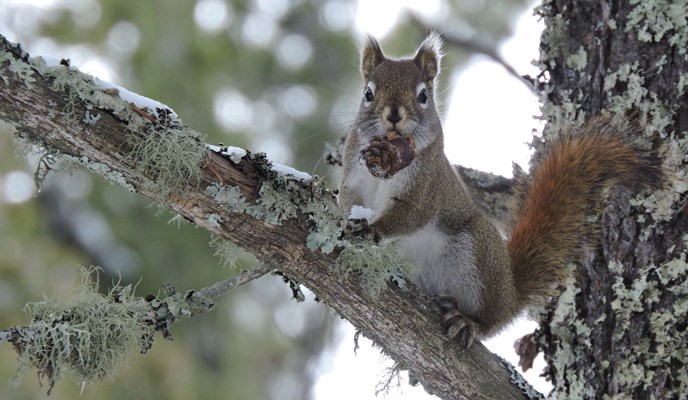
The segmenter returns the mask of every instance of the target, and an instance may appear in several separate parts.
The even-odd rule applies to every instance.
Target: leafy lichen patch
[[[688,380],[678,378],[688,373],[688,354],[671,350],[683,348],[687,338],[685,332],[680,328],[688,315],[688,288],[684,287],[688,276],[688,264],[685,260],[687,255],[683,253],[678,257],[659,266],[648,265],[639,269],[637,279],[629,280],[624,277],[624,265],[616,261],[609,262],[609,270],[615,275],[613,300],[609,304],[609,314],[601,316],[598,321],[609,319],[613,322],[614,330],[611,340],[619,342],[624,341],[625,345],[617,347],[617,353],[609,355],[615,358],[616,393],[632,393],[635,389],[656,387],[656,375],[678,377],[670,383],[676,393],[685,393],[688,388]],[[585,376],[571,371],[581,371],[577,367],[591,350],[590,339],[595,327],[582,324],[577,315],[575,297],[579,290],[573,284],[569,284],[556,308],[550,327],[554,335],[561,338],[555,358],[550,360],[556,373],[554,382],[567,382],[570,398],[587,398],[585,392],[593,397],[598,393],[586,383]],[[640,320],[645,321],[644,338],[631,347],[626,342],[630,331],[636,329]],[[657,306],[666,300],[667,292],[675,295],[672,306],[667,309]],[[598,366],[603,370],[609,366],[609,362],[603,362]],[[667,357],[671,357],[672,362],[667,364]]]
[[[577,71],[583,71],[587,64],[587,53],[583,47],[584,46],[580,46],[578,50],[570,55],[567,59],[567,66]]]
[[[102,116],[98,113],[94,114],[91,114],[89,110],[87,110],[82,121],[84,124],[88,125],[95,126],[98,121],[101,117]]]
[[[70,163],[80,165],[95,173],[101,175],[104,179],[112,184],[116,184],[121,186],[131,192],[136,192],[136,188],[131,183],[127,181],[124,175],[120,172],[112,169],[106,164],[92,161],[87,156],[76,157],[64,154],[58,156],[68,164]]]
[[[18,75],[28,89],[33,89],[33,83],[37,80],[33,75],[34,72],[30,65],[22,60],[15,57],[13,53],[7,52],[0,52],[0,66],[6,61],[10,62],[9,63],[9,70],[14,73]],[[6,77],[1,76],[5,85],[9,83]]]
[[[247,152],[238,161],[244,158],[256,169],[261,181],[258,197],[248,201],[237,187],[214,183],[206,187],[206,191],[231,212],[244,213],[270,224],[279,225],[284,221],[302,214],[308,218],[311,228],[306,243],[309,249],[330,253],[338,246],[344,244],[341,238],[346,221],[344,213],[337,205],[334,196],[323,185],[318,176],[305,179],[304,175],[292,173],[284,168],[275,169],[270,161],[265,158],[264,154]],[[212,149],[226,155],[225,151]]]
[[[676,137],[671,140],[667,141],[662,154],[662,167],[665,177],[665,184],[663,190],[656,191],[642,201],[643,206],[650,212],[654,221],[669,221],[674,217],[677,208],[676,205],[681,203],[688,189],[688,172],[684,167],[685,154],[688,154],[688,137]]]
[[[688,26],[685,19],[685,11],[688,4],[685,0],[676,1],[666,0],[631,0],[631,4],[635,6],[628,15],[628,22],[625,29],[628,32],[635,31],[639,40],[646,42],[652,41],[657,42],[661,41],[665,36],[669,36],[669,43],[676,48],[679,54],[685,54],[688,41]]]

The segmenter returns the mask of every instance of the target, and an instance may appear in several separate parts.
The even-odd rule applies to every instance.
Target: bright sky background
[[[526,144],[532,140],[532,130],[540,125],[533,117],[540,113],[537,99],[524,84],[505,71],[503,67],[485,56],[474,56],[463,69],[452,76],[445,76],[441,79],[449,79],[451,94],[443,109],[446,153],[451,162],[508,177],[512,177],[512,161],[527,169],[531,152]],[[334,353],[323,357],[321,364],[323,372],[313,389],[317,400],[358,399],[375,399],[375,387],[384,377],[385,368],[392,365],[369,340],[361,337],[357,356],[353,353],[355,329],[349,323],[342,324],[339,334],[340,344]],[[356,20],[359,30],[383,38],[399,16],[401,8],[405,6],[428,15],[442,11],[440,1],[402,0],[404,1],[384,0],[373,2],[360,0]],[[521,74],[536,75],[537,69],[532,63],[538,56],[539,37],[543,27],[529,9],[517,18],[514,36],[501,45],[498,52]],[[534,331],[538,324],[521,318],[505,332],[483,343],[492,351],[517,365],[518,359],[513,349],[514,340]],[[409,386],[403,373],[404,382],[382,399],[436,399],[421,388]],[[540,391],[546,393],[551,389],[551,385],[539,376],[546,363],[540,354],[532,369],[523,375]]]

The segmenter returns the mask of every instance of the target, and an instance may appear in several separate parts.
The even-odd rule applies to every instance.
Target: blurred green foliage
[[[73,65],[172,107],[187,125],[208,135],[209,140],[266,152],[269,158],[326,177],[334,187],[338,175],[321,160],[328,143],[334,145],[354,119],[359,100],[357,40],[360,35],[355,25],[357,3],[344,0],[253,0],[143,1],[139,2],[81,0],[75,1],[0,1],[0,33],[23,44],[32,55],[46,54],[55,58],[70,58]],[[105,286],[121,278],[123,284],[138,282],[137,294],[157,293],[161,284],[168,281],[181,290],[207,286],[232,274],[212,256],[208,233],[186,223],[168,224],[171,215],[137,195],[105,183],[83,171],[53,173],[42,193],[27,199],[18,188],[29,183],[36,159],[27,162],[13,158],[11,138],[0,137],[0,328],[27,323],[21,309],[26,302],[40,299],[44,295],[67,299],[79,282],[78,266],[99,265],[106,271],[100,282]],[[56,385],[52,399],[258,399],[306,399],[317,372],[317,359],[331,341],[334,320],[326,307],[309,297],[302,305],[289,301],[290,290],[275,277],[266,277],[219,300],[214,312],[174,325],[175,342],[158,339],[147,356],[132,358],[114,381],[88,385],[79,396],[80,386],[66,379]],[[382,40],[390,54],[408,54],[422,39],[429,28],[434,26],[495,43],[509,35],[511,18],[527,5],[523,0],[463,0],[453,2],[438,0],[441,11],[432,19],[400,18],[394,25],[392,34]],[[0,382],[0,399],[43,399],[45,391],[30,373],[18,387],[9,388]],[[10,379],[14,372],[16,356],[9,345],[0,344],[0,381]],[[445,64],[456,68],[471,54],[452,47]]]

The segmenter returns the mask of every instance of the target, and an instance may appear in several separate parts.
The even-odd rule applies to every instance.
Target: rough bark
[[[599,223],[603,233],[602,243],[592,247],[584,265],[578,266],[581,276],[578,293],[570,287],[555,311],[549,313],[540,341],[549,365],[548,372],[559,398],[601,398],[605,395],[617,398],[650,399],[683,399],[688,390],[686,381],[688,336],[686,330],[686,250],[685,235],[688,219],[684,201],[686,132],[688,128],[688,99],[685,95],[687,26],[688,7],[685,2],[592,1],[557,0],[544,2],[540,10],[546,24],[541,47],[542,87],[546,95],[543,111],[547,121],[546,138],[554,137],[562,126],[579,123],[590,116],[603,112],[626,113],[644,122],[649,129],[645,142],[653,142],[667,176],[666,188],[635,201],[624,191],[612,190],[607,208]]]
[[[519,386],[524,380],[478,343],[465,352],[445,338],[440,327],[440,314],[435,304],[409,285],[402,287],[390,283],[374,298],[356,273],[344,277],[332,271],[338,249],[330,253],[308,249],[307,238],[314,228],[313,219],[300,211],[278,223],[271,223],[229,207],[210,192],[209,187],[237,187],[248,203],[261,202],[261,188],[280,178],[266,169],[265,162],[258,157],[243,157],[239,162],[210,151],[199,182],[181,190],[174,190],[162,197],[159,181],[137,165],[142,160],[131,157],[131,135],[145,135],[156,122],[152,115],[120,101],[117,92],[92,86],[84,88],[80,72],[66,66],[47,68],[29,64],[29,56],[0,37],[0,130],[7,131],[41,145],[49,152],[79,160],[142,195],[152,198],[200,226],[237,244],[254,254],[262,261],[278,266],[283,273],[303,284],[376,343],[403,367],[414,370],[426,389],[444,399],[520,399],[526,396]],[[291,198],[292,202],[310,202],[309,196],[332,197],[331,193],[310,184],[291,181],[292,188],[300,186],[302,198]],[[56,75],[68,72],[82,81],[79,88],[67,83],[55,90]],[[114,102],[104,101],[104,95],[112,97]],[[287,192],[278,194],[288,199]]]

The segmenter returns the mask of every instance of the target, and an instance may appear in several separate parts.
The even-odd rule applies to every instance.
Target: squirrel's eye
[[[364,95],[366,101],[371,103],[374,98],[374,95],[371,89],[369,88],[370,87],[366,88]]]
[[[426,89],[422,89],[418,95],[417,97],[417,101],[422,105],[426,105],[428,99],[426,91]]]
[[[369,81],[366,86],[364,93],[364,97],[366,105],[369,105],[373,100],[376,86],[374,82],[373,81]]]

